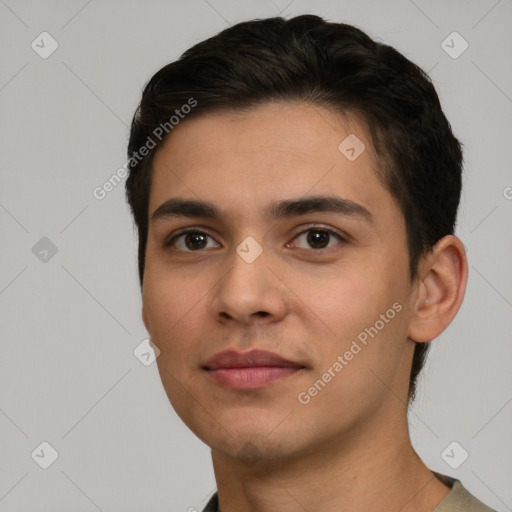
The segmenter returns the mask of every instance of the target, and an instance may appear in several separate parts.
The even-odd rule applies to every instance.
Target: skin
[[[340,115],[324,107],[297,103],[268,103],[246,111],[210,113],[181,122],[155,155],[149,209],[150,216],[169,198],[209,201],[221,211],[218,218],[175,216],[150,220],[143,291],[143,320],[154,344],[162,351],[157,361],[164,388],[176,412],[193,432],[211,447],[222,512],[249,511],[431,511],[448,493],[450,489],[438,480],[417,456],[410,443],[407,420],[407,395],[414,344],[434,339],[451,322],[463,298],[468,269],[462,244],[454,235],[443,238],[419,264],[417,280],[410,280],[404,216],[379,178],[376,159],[365,126],[354,117]],[[302,371],[254,390],[229,389],[214,382],[203,367],[208,358],[225,349],[244,351],[254,348],[270,350],[305,367]],[[329,212],[314,212],[275,220],[266,215],[269,203],[312,196],[338,196],[367,208],[372,218]],[[370,327],[397,302],[402,308],[305,406],[298,399],[299,393],[306,391],[348,350],[359,333]],[[355,161],[349,161],[337,147],[352,132],[367,146]],[[254,238],[264,251],[253,263],[247,263],[235,250],[248,235]],[[206,234],[207,245],[199,249],[187,246],[183,235],[164,248],[165,241],[179,235],[185,227]],[[307,236],[321,229],[334,231],[323,250],[309,244]]]

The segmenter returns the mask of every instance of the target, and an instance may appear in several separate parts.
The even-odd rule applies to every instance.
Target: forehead
[[[354,116],[342,115],[323,106],[292,103],[269,103],[243,111],[226,111],[204,114],[181,122],[171,133],[157,152],[153,161],[152,183],[150,197],[150,214],[164,201],[171,197],[184,197],[212,201],[234,208],[238,206],[246,213],[253,207],[285,198],[334,193],[367,206],[379,199],[392,199],[382,185],[377,173],[378,162],[364,123]]]

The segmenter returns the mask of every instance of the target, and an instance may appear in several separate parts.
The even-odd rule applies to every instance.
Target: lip
[[[267,351],[254,349],[248,352],[240,352],[229,350],[218,353],[208,360],[203,367],[211,378],[219,384],[234,389],[254,389],[264,387],[278,380],[283,379],[299,372],[305,368],[302,364],[286,359],[278,354]]]

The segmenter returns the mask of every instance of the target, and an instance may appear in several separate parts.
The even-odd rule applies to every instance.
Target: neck
[[[415,453],[409,439],[406,416],[399,422],[375,423],[388,428],[374,428],[364,433],[359,426],[351,433],[324,441],[321,445],[309,448],[307,452],[271,460],[248,456],[243,460],[230,457],[214,449],[212,455],[218,490],[221,512],[234,512],[242,510],[250,512],[269,512],[277,510],[284,512],[311,510],[318,512],[355,512],[400,510],[400,512],[431,512],[449,492],[450,488],[436,478]]]

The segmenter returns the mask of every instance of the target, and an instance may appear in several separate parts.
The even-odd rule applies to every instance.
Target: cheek
[[[407,315],[405,310],[404,297],[406,292],[405,283],[395,272],[396,279],[390,279],[388,273],[380,271],[384,266],[352,268],[321,279],[303,281],[298,295],[304,300],[304,311],[312,320],[311,329],[314,322],[320,331],[310,332],[311,338],[325,332],[329,343],[316,344],[315,350],[320,364],[318,370],[320,375],[331,368],[340,355],[348,362],[343,364],[343,378],[336,380],[339,384],[346,379],[344,386],[357,387],[369,385],[368,378],[376,379],[369,371],[374,368],[375,373],[387,375],[400,363],[401,354],[407,331]]]
[[[150,323],[151,331],[160,335],[173,329],[181,324],[200,302],[206,286],[203,280],[197,272],[192,273],[173,268],[165,257],[153,255],[156,249],[148,247],[142,297],[144,308]]]
[[[149,274],[144,282],[143,303],[145,314],[148,321],[148,329],[152,340],[160,350],[160,359],[169,367],[175,368],[184,366],[180,362],[190,357],[193,347],[187,340],[194,339],[200,339],[199,326],[201,326],[201,319],[204,315],[204,291],[203,287],[188,285],[181,278],[165,277],[154,279]]]
[[[310,315],[314,314],[331,335],[343,340],[353,336],[366,327],[373,324],[392,304],[393,290],[389,288],[389,283],[384,282],[379,274],[372,273],[370,269],[352,268],[346,268],[341,271],[335,270],[329,274],[306,279],[302,276],[297,282],[298,295],[310,311]]]

